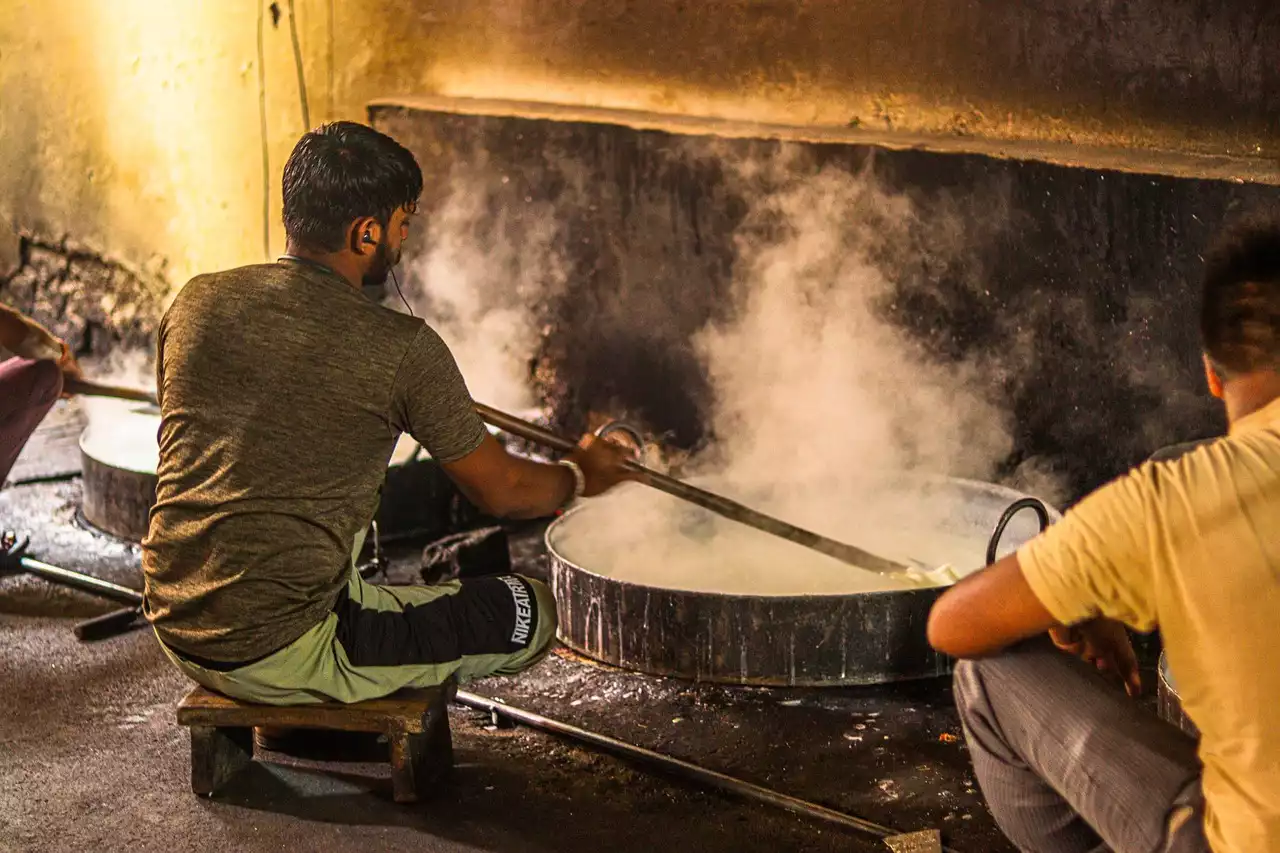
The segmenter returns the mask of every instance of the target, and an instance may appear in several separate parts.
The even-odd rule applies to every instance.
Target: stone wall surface
[[[611,124],[478,116],[387,106],[374,110],[375,124],[408,144],[430,174],[422,219],[429,224],[460,193],[489,211],[465,235],[478,253],[501,241],[539,240],[549,218],[557,222],[557,252],[567,267],[566,286],[539,308],[547,333],[537,356],[554,380],[542,387],[568,429],[582,428],[588,411],[610,411],[638,419],[677,447],[695,447],[706,438],[709,382],[692,340],[699,329],[735,311],[743,223],[749,209],[774,180],[788,186],[829,169],[875,182],[888,197],[908,199],[918,213],[906,237],[913,245],[907,266],[887,259],[882,266],[893,287],[876,309],[884,321],[909,333],[935,361],[983,364],[986,392],[1009,412],[1015,448],[1002,465],[1004,475],[1016,478],[1019,469],[1057,474],[1072,500],[1170,442],[1215,434],[1225,426],[1219,404],[1204,391],[1195,318],[1202,251],[1226,216],[1280,201],[1270,186],[1067,167],[985,156],[684,136]],[[429,226],[410,247],[419,258],[434,250]]]
[[[1249,179],[1274,181],[1280,84],[1280,8],[1266,0],[1079,0],[958,3],[951,0],[645,0],[407,0],[159,3],[151,0],[2,0],[0,18],[0,227],[54,243],[66,235],[140,268],[162,257],[171,286],[201,271],[260,260],[280,251],[279,176],[284,159],[306,126],[337,118],[361,120],[371,99],[420,95],[521,100],[775,126],[777,134],[841,133],[905,145],[938,145],[1102,166],[1138,152],[1190,172],[1222,168],[1222,157]]]

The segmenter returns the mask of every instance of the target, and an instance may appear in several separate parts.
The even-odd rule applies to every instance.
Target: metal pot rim
[[[760,593],[731,593],[702,590],[686,590],[640,583],[633,581],[620,579],[591,570],[564,556],[554,545],[553,538],[559,528],[574,516],[590,508],[591,503],[581,503],[565,512],[548,526],[542,538],[549,557],[576,571],[628,589],[716,596],[726,599],[763,600],[778,602],[826,599],[833,600],[857,596],[906,595],[917,594],[939,596],[949,585],[854,592],[840,592],[805,595],[772,595]],[[1010,502],[1028,496],[1008,486],[973,479],[931,474],[913,474],[904,472],[906,477],[929,482],[968,486],[990,493],[1003,493]],[[1052,522],[1060,520],[1061,514],[1054,506],[1045,503]]]

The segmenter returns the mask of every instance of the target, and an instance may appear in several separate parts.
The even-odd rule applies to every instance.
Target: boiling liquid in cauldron
[[[134,472],[155,474],[158,462],[157,438],[160,421],[158,410],[145,404],[102,398],[83,397],[80,402],[90,423],[81,436],[80,446],[88,456],[111,467]]]
[[[929,577],[888,576],[855,567],[810,549],[729,520],[655,490],[632,484],[594,500],[555,526],[550,545],[561,557],[591,572],[636,584],[693,591],[775,596],[796,595],[832,595],[942,586],[983,566],[990,531],[1006,505],[1020,495],[983,484],[970,484],[976,489],[994,489],[996,494],[977,500],[960,486],[920,491],[913,486],[886,487],[849,504],[829,506],[820,519],[798,517],[760,496],[726,494],[756,508],[885,557],[902,561],[913,560],[930,568],[950,566],[952,571]],[[1002,554],[1031,537],[1038,529],[1033,519],[1019,515],[1008,527]],[[716,491],[715,481],[697,483]]]

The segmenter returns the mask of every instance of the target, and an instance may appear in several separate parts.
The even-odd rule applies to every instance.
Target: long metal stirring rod
[[[110,397],[158,405],[157,399],[154,393],[138,389],[103,384],[89,380],[66,378],[63,384],[64,390],[68,393]]]
[[[790,541],[866,570],[884,573],[896,573],[908,570],[906,565],[876,555],[856,547],[821,535],[760,512],[740,503],[660,473],[631,460],[626,464],[641,483],[697,505],[732,520]],[[481,403],[475,403],[475,411],[488,423],[519,437],[562,452],[572,452],[578,447],[573,441],[546,429]],[[86,380],[67,380],[64,384],[65,390],[75,393],[112,397],[156,404],[155,395],[145,391],[102,384]]]
[[[660,473],[631,460],[627,464],[628,469],[637,474],[639,482],[695,504],[729,519],[788,540],[863,569],[885,573],[906,571],[908,566],[881,557],[856,547],[818,534],[763,513],[724,497]],[[483,420],[512,434],[563,452],[571,452],[577,448],[576,443],[553,432],[477,402],[474,407]]]

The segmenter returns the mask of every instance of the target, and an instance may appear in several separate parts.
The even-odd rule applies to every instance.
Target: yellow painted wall
[[[855,124],[911,132],[1027,139],[1269,156],[1272,130],[1245,115],[1224,123],[1200,108],[1172,118],[1159,112],[1182,103],[1157,88],[1192,85],[1144,62],[1152,56],[1175,70],[1190,62],[1221,63],[1209,80],[1247,94],[1269,84],[1266,39],[1250,42],[1248,51],[1210,50],[1219,34],[1239,31],[1229,7],[1212,26],[1175,10],[1189,3],[1169,0],[1169,13],[1140,31],[1119,30],[1080,2],[1062,7],[1079,19],[1042,21],[1049,36],[1017,31],[1019,3],[963,4],[945,0],[447,0],[295,0],[312,124],[337,117],[361,120],[370,99],[418,94],[520,99],[833,127]],[[271,0],[0,0],[0,231],[72,240],[180,283],[195,272],[263,259],[263,183],[259,104],[258,16]],[[281,251],[278,174],[303,127],[286,1],[277,27],[267,12],[263,37],[271,249]],[[1071,71],[1081,51],[1076,43],[1098,46],[1097,79]],[[1080,93],[1063,86],[1079,79]]]

